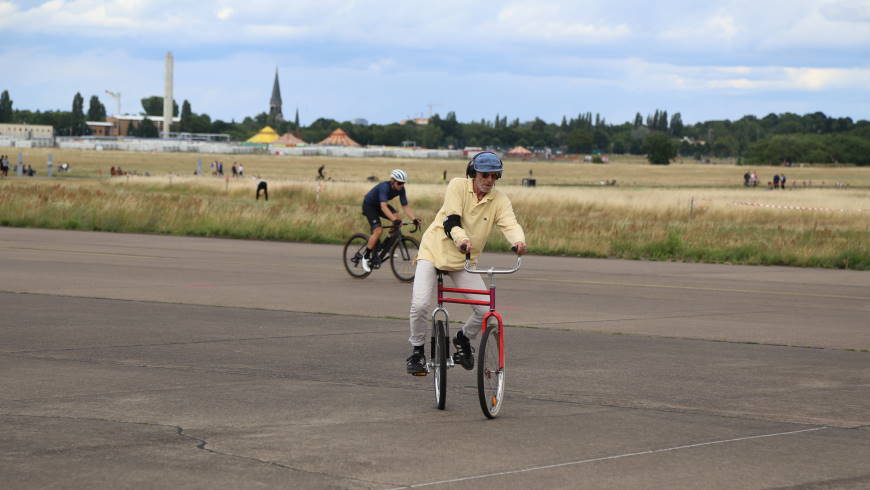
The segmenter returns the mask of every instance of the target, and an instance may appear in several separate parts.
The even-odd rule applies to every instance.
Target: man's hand
[[[402,222],[401,218],[397,217],[396,218],[392,220],[393,225],[394,225],[397,227],[401,226]]]
[[[512,245],[516,248],[516,252],[518,256],[524,255],[527,251],[526,243],[522,242],[517,242]]]
[[[466,239],[461,242],[458,246],[459,251],[463,253],[463,254],[470,253],[471,251],[472,245],[470,239]]]

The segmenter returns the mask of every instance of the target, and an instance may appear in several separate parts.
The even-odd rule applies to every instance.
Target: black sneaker
[[[417,376],[424,376],[428,374],[426,367],[426,359],[423,351],[415,349],[410,357],[408,357],[406,361],[407,373]]]
[[[467,370],[473,369],[474,365],[474,349],[471,345],[469,339],[464,334],[462,330],[459,330],[453,340],[456,351],[454,354],[454,361],[462,365]]]

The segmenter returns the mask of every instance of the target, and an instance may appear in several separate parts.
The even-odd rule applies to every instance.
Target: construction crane
[[[115,99],[116,105],[116,111],[115,115],[120,115],[121,113],[121,93],[115,93],[109,90],[105,90],[106,93]]]

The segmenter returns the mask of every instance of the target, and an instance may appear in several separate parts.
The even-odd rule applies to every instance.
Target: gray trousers
[[[427,334],[431,331],[432,321],[432,314],[437,298],[437,274],[435,266],[431,262],[424,260],[418,260],[414,279],[410,312],[410,333],[409,342],[414,346],[424,345]],[[462,270],[446,272],[456,288],[465,289],[487,290],[482,277],[478,274],[473,274]],[[481,306],[473,305],[471,314],[462,329],[467,338],[475,339],[481,329],[483,317],[489,309],[487,306]],[[483,300],[487,297],[478,295],[462,295],[470,299]],[[450,296],[456,296],[456,292]]]

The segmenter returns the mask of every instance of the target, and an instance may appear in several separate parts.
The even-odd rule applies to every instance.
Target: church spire
[[[271,120],[280,122],[284,120],[282,109],[282,101],[280,92],[278,72],[278,68],[276,67],[275,77],[270,101],[269,116]]]

